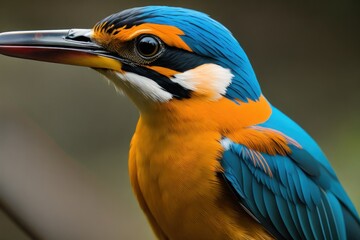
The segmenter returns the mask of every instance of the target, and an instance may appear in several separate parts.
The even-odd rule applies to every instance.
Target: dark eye
[[[140,56],[146,59],[152,58],[158,55],[162,50],[162,44],[160,40],[157,37],[146,35],[139,37],[136,42],[136,49]]]

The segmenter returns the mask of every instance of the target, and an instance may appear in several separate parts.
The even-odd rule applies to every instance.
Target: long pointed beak
[[[118,71],[121,71],[121,59],[115,54],[109,52],[91,40],[91,35],[92,31],[88,29],[72,29],[70,30],[31,31],[29,31],[0,33],[0,54],[15,57],[49,62],[83,66],[100,69],[110,69]]]

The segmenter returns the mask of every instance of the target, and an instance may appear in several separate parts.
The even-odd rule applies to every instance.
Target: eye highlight
[[[144,59],[149,60],[154,58],[160,55],[164,48],[163,44],[162,44],[161,40],[154,36],[150,35],[142,35],[136,39],[135,45],[135,49],[139,56],[143,58]]]

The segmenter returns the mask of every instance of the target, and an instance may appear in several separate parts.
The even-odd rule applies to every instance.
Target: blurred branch
[[[27,227],[21,220],[21,218],[20,218],[13,213],[10,208],[4,205],[3,204],[2,200],[0,198],[0,209],[11,219],[13,223],[15,223],[18,228],[22,230],[25,234],[27,236],[31,239],[36,240],[40,240],[40,237],[38,236]]]
[[[100,187],[92,176],[67,156],[47,137],[35,126],[18,117],[14,119],[13,114],[5,114],[0,110],[0,204],[4,210],[24,232],[34,239],[58,240],[63,239],[121,239],[121,233],[121,211],[111,194]]]

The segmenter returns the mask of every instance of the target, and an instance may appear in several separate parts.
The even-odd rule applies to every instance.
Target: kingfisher
[[[360,239],[360,222],[358,213],[338,179],[328,160],[316,142],[298,125],[269,102],[262,92],[251,64],[243,49],[228,29],[204,13],[179,7],[147,6],[125,10],[107,17],[96,24],[92,29],[10,32],[0,34],[0,54],[22,58],[90,67],[104,75],[120,90],[129,97],[139,110],[140,117],[130,145],[129,162],[129,173],[132,187],[139,203],[158,239],[184,240],[193,239]]]

